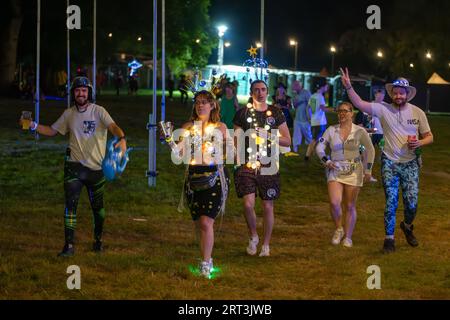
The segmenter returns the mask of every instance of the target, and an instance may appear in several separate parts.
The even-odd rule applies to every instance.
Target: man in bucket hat
[[[74,102],[74,106],[67,108],[58,120],[50,126],[32,122],[29,129],[45,136],[55,136],[59,133],[63,135],[70,133],[69,147],[66,153],[66,161],[64,167],[65,212],[64,216],[65,226],[65,246],[58,256],[65,257],[74,255],[74,243],[76,223],[76,213],[79,196],[84,185],[87,189],[94,218],[94,237],[93,250],[98,253],[104,249],[101,241],[105,216],[103,201],[105,179],[102,169],[102,161],[105,156],[105,151],[108,131],[118,138],[118,142],[114,147],[120,147],[124,154],[126,150],[126,142],[124,133],[121,128],[117,126],[107,111],[102,107],[92,102],[92,87],[88,78],[80,76],[74,79],[71,86],[71,95]]]
[[[386,85],[386,90],[392,101],[391,105],[364,101],[359,96],[352,88],[348,70],[341,70],[342,82],[352,103],[363,112],[376,116],[380,119],[384,132],[385,145],[382,155],[382,168],[383,186],[385,191],[386,203],[384,216],[386,237],[384,241],[383,252],[388,253],[395,251],[395,245],[394,234],[396,222],[396,211],[398,206],[399,186],[401,186],[404,206],[404,221],[401,222],[400,226],[405,235],[408,244],[414,247],[418,246],[418,242],[413,233],[413,221],[417,213],[419,174],[420,167],[416,149],[432,143],[433,137],[425,113],[419,108],[409,103],[416,94],[416,89],[410,85],[406,79],[400,78],[392,83]]]

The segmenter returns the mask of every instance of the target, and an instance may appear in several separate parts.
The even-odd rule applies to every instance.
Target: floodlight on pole
[[[294,64],[294,70],[297,70],[297,64],[298,48],[298,41],[297,41],[294,39],[290,39],[289,45],[290,43],[290,45],[295,47]]]
[[[336,47],[332,45],[330,48],[331,56],[332,56],[331,67],[331,74],[333,77],[334,73],[334,65],[335,53],[337,52]]]
[[[426,58],[431,60],[432,59],[432,55],[430,51],[429,50],[426,54]]]
[[[380,50],[378,50],[377,55],[378,58],[383,58],[384,56],[383,52]]]

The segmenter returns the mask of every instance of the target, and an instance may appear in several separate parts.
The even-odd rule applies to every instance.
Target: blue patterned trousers
[[[406,163],[400,163],[392,161],[382,154],[382,165],[381,169],[383,185],[386,199],[386,203],[384,215],[385,231],[387,236],[393,236],[395,231],[396,221],[396,214],[399,198],[399,187],[401,187],[404,207],[404,220],[406,224],[412,224],[417,212],[419,184],[419,166],[416,159]]]

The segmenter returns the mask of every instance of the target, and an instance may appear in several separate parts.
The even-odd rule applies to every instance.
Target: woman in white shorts
[[[371,177],[371,173],[375,152],[370,137],[364,128],[353,124],[353,107],[351,103],[343,102],[337,108],[339,123],[338,125],[330,126],[319,140],[315,151],[325,166],[328,183],[328,190],[330,202],[331,214],[335,223],[336,227],[332,240],[332,244],[337,245],[342,242],[345,247],[352,247],[352,236],[356,221],[356,203],[358,195],[364,181],[369,181]],[[367,151],[367,163],[366,168],[363,168],[360,153],[360,145],[363,145]],[[345,231],[343,226],[342,211],[342,206],[346,212]],[[326,151],[327,145],[331,151],[331,159],[327,158]]]

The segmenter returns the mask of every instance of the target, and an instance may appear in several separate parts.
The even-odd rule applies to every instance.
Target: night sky
[[[330,67],[331,61],[329,50],[331,43],[336,43],[341,35],[347,30],[366,26],[366,21],[369,16],[366,12],[368,6],[374,4],[379,5],[382,13],[382,29],[384,17],[390,14],[388,1],[373,0],[369,1],[365,0],[319,1],[265,0],[265,38],[267,42],[267,59],[270,64],[279,68],[294,68],[294,48],[289,45],[289,37],[295,37],[299,40],[298,57],[298,69],[318,71],[323,67]],[[233,44],[225,49],[224,58],[224,64],[241,64],[247,56],[246,50],[259,39],[260,29],[260,0],[212,0],[210,9],[211,21],[213,25],[223,23],[230,27],[223,38]],[[214,50],[209,63],[217,63],[217,50]]]
[[[299,42],[297,63],[299,70],[319,72],[323,67],[331,69],[331,54],[329,50],[331,44],[338,44],[342,35],[349,30],[366,29],[366,22],[369,16],[366,12],[369,5],[378,5],[381,9],[381,26],[384,31],[408,30],[412,29],[422,31],[420,41],[412,50],[416,50],[419,57],[414,59],[415,63],[424,65],[424,56],[429,40],[432,40],[433,30],[442,32],[445,26],[449,27],[450,7],[447,0],[417,0],[413,2],[406,0],[326,0],[319,1],[309,0],[265,0],[265,57],[271,66],[282,69],[292,69],[294,65],[294,47],[289,45],[289,38],[296,38]],[[247,49],[258,41],[260,36],[260,0],[211,0],[209,11],[211,25],[227,24],[228,30],[223,38],[232,43],[224,52],[224,64],[241,65],[248,57]],[[125,39],[144,35],[143,43],[150,45],[152,33],[152,0],[131,0],[129,5],[113,5],[105,0],[99,0],[98,5],[98,43],[111,31],[116,39]],[[50,43],[61,44],[41,58],[59,66],[65,66],[65,1],[57,0],[44,0],[43,5],[43,14],[41,31],[43,48]],[[91,31],[90,26],[92,22],[91,0],[73,0],[84,10],[82,15],[83,27],[81,31],[72,31],[73,47],[72,53],[74,61],[91,55]],[[381,70],[376,64],[381,62],[375,59],[375,52],[364,52],[365,56],[350,53],[339,49],[335,57],[335,69],[347,63],[353,72],[358,73],[372,72],[381,76],[386,75],[386,70]],[[20,61],[32,63],[35,49],[35,5],[24,6],[25,16],[18,49]],[[426,76],[432,71],[440,70],[443,76],[450,75],[448,45],[442,45],[441,38],[433,44],[439,44],[435,50],[436,66],[427,71]],[[208,63],[217,64],[217,48],[213,50]],[[110,52],[99,50],[98,55],[110,55]],[[370,31],[368,37],[375,36],[378,31]],[[405,53],[403,53],[395,58],[400,62]],[[430,23],[434,21],[443,21],[439,24]],[[385,66],[391,61],[385,58]],[[417,3],[421,3],[420,10]]]

